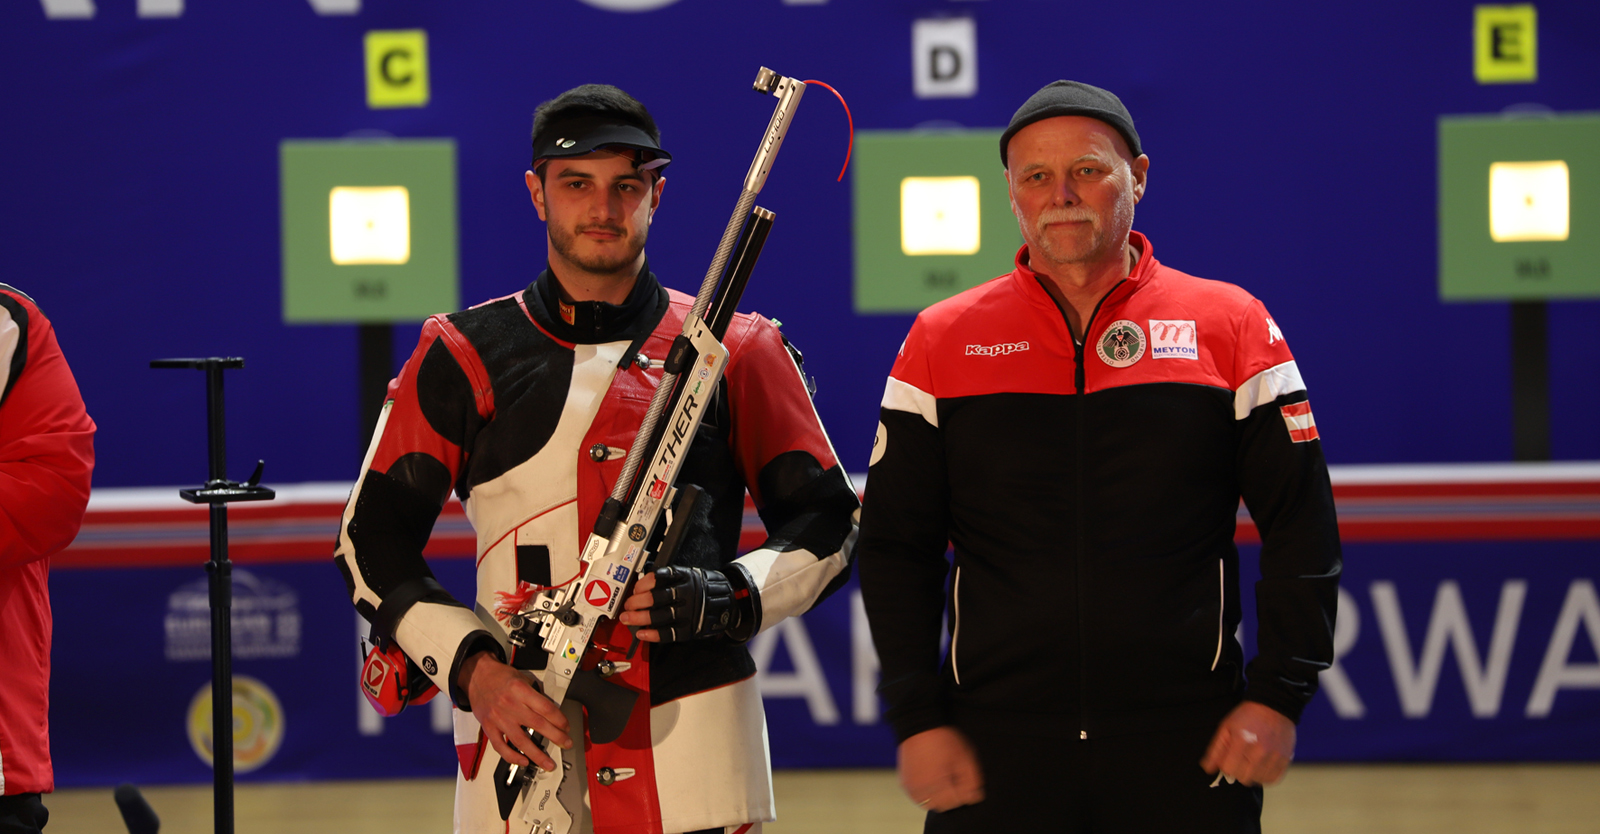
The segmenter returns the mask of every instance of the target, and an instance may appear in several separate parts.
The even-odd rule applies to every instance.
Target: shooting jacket
[[[87,413],[77,385],[58,345],[52,325],[26,294],[0,283],[0,795],[52,792],[53,778],[48,739],[48,694],[53,620],[48,588],[49,557],[67,547],[77,535],[88,501],[94,460],[93,439],[96,427]]]
[[[525,291],[425,322],[418,346],[395,381],[345,515],[335,557],[359,612],[387,624],[406,655],[455,700],[456,743],[462,761],[455,818],[458,833],[508,830],[490,776],[500,761],[451,680],[469,651],[488,646],[520,669],[541,670],[547,658],[538,646],[515,648],[509,643],[499,594],[574,580],[581,550],[620,471],[693,299],[662,287],[646,267],[623,305],[564,303],[548,270]],[[814,411],[803,376],[773,321],[741,313],[724,338],[731,362],[678,478],[708,490],[673,563],[732,571],[748,487],[770,536],[759,548],[735,560],[753,577],[762,627],[805,611],[845,581],[858,501]],[[637,833],[696,830],[773,818],[764,721],[750,653],[741,644],[716,638],[671,644],[644,644],[611,681],[644,693],[617,743],[584,745],[584,768],[595,831]],[[477,536],[477,591],[471,609],[423,581],[432,577],[421,551],[451,489],[460,497]],[[627,629],[600,627],[585,667],[605,657],[622,661],[632,639]],[[525,830],[520,805],[509,813],[511,831]],[[631,775],[603,784],[597,775],[602,768]]]
[[[1197,278],[1160,265],[1147,238],[1134,232],[1140,256],[1130,275],[1108,292],[1085,325],[1085,344],[1075,344],[1065,317],[1019,250],[1014,271],[928,308],[917,317],[887,380],[864,506],[859,549],[864,600],[880,658],[888,719],[900,739],[948,722],[951,705],[1035,713],[1079,728],[1081,738],[1214,723],[1242,698],[1261,702],[1296,721],[1316,688],[1317,672],[1330,664],[1340,550],[1330,483],[1303,381],[1282,334],[1261,303],[1237,286]],[[1261,534],[1258,653],[1247,668],[1234,632],[1241,618],[1235,526],[1241,495]],[[941,617],[949,610],[949,650],[940,652]]]

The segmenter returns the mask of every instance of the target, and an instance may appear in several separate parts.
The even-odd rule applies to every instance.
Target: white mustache
[[[1036,227],[1039,232],[1044,232],[1049,224],[1065,222],[1093,222],[1097,220],[1097,215],[1087,208],[1077,207],[1075,208],[1064,208],[1047,210],[1036,219]]]

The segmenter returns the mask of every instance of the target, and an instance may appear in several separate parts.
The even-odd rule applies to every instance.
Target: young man
[[[668,155],[644,106],[613,86],[582,85],[539,107],[534,120],[532,165],[525,182],[547,233],[547,267],[526,290],[426,322],[419,345],[395,382],[344,517],[336,557],[358,610],[454,700],[459,773],[456,832],[529,832],[521,795],[495,787],[500,762],[553,769],[554,763],[522,730],[532,729],[567,749],[570,780],[586,789],[571,806],[576,830],[635,834],[713,831],[757,832],[773,813],[763,711],[746,642],[765,626],[807,610],[845,580],[858,502],[813,409],[800,371],[775,323],[749,314],[736,317],[725,338],[731,364],[678,478],[708,491],[672,566],[640,577],[620,619],[646,643],[610,681],[643,693],[621,738],[609,745],[586,742],[577,702],[558,708],[530,683],[547,658],[538,647],[514,648],[508,640],[503,596],[573,581],[581,547],[622,467],[662,370],[663,359],[693,300],[659,285],[643,253],[651,220],[661,201]],[[478,537],[477,592],[473,609],[456,602],[434,582],[421,553],[434,520],[452,487],[461,498]],[[770,533],[762,547],[735,559],[747,487]],[[633,636],[621,627],[596,633],[607,659],[622,661]]]
[[[4,682],[0,684],[0,834],[37,834],[49,819],[40,795],[54,790],[48,738],[48,698],[52,617],[48,587],[49,557],[70,545],[79,530],[89,496],[94,459],[94,423],[87,414],[78,387],[60,349],[52,325],[26,294],[0,283],[0,673]]]
[[[1145,194],[1149,162],[1121,100],[1097,87],[1061,80],[1041,89],[1019,109],[999,142],[1013,206],[1024,240],[1013,272],[926,309],[916,320],[887,380],[861,531],[861,588],[883,669],[881,690],[900,743],[900,780],[913,800],[929,810],[928,831],[1258,832],[1262,785],[1280,779],[1293,753],[1295,725],[1331,655],[1340,554],[1331,488],[1303,383],[1283,337],[1261,303],[1236,286],[1192,277],[1158,263],[1148,238],[1132,230],[1134,207]],[[1242,495],[1262,535],[1258,654],[1247,668],[1234,633],[1240,619],[1235,516]],[[951,618],[950,650],[941,658],[939,633],[947,599]],[[946,591],[946,543],[954,545],[954,574]]]

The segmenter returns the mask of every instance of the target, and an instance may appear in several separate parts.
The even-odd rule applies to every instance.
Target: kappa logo
[[[1265,322],[1268,329],[1268,335],[1269,345],[1275,344],[1276,342],[1284,340],[1284,336],[1281,330],[1271,317],[1266,317]]]
[[[1198,360],[1197,334],[1194,320],[1148,320],[1151,340],[1150,349],[1152,359],[1175,358]]]
[[[965,355],[990,356],[1004,356],[1016,352],[1029,350],[1029,344],[1026,340],[1012,343],[1003,343],[992,345],[967,345],[965,349]]]

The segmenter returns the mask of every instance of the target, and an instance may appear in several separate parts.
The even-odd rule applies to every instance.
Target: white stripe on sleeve
[[[882,407],[890,409],[920,414],[933,427],[938,428],[938,422],[935,397],[931,394],[923,391],[908,383],[891,376],[887,380]]]
[[[1249,379],[1237,389],[1234,406],[1236,419],[1245,420],[1255,408],[1273,401],[1283,395],[1306,389],[1295,362],[1291,361],[1264,370]]]

